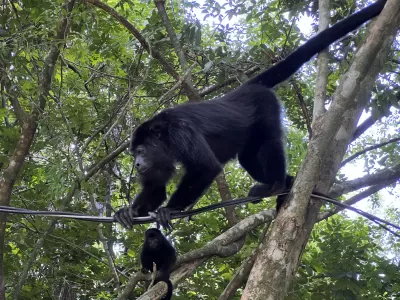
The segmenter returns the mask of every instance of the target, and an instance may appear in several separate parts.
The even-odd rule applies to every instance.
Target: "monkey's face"
[[[141,174],[145,175],[148,170],[152,168],[152,160],[148,158],[147,147],[144,145],[140,145],[134,149],[132,149],[132,153],[135,158],[135,160],[134,164],[136,169],[139,174]]]
[[[151,249],[157,249],[159,246],[159,240],[156,238],[149,238],[147,241],[148,244]]]
[[[129,150],[135,158],[135,167],[142,183],[147,182],[154,184],[160,183],[165,184],[170,178],[175,170],[174,165],[174,158],[169,151],[168,142],[168,132],[164,123],[156,122],[149,120],[140,125],[132,134]]]
[[[161,239],[163,238],[162,234],[159,230],[155,229],[150,229],[146,232],[145,237],[146,235],[145,239],[148,246],[152,249],[157,249],[160,245]]]
[[[140,178],[142,182],[150,181],[154,184],[159,183],[165,184],[169,179],[172,175],[175,169],[174,167],[173,160],[167,153],[162,145],[156,144],[157,145],[146,143],[139,145],[133,149],[131,151],[135,159],[134,165]]]

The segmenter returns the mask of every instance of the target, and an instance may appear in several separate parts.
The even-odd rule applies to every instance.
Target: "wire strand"
[[[117,221],[112,217],[101,217],[71,212],[55,211],[39,211],[7,206],[0,206],[0,212],[15,214],[21,214],[41,216],[51,217],[66,218],[88,221],[95,222],[109,223]],[[385,225],[393,227],[400,231],[400,226],[396,225],[385,220],[339,201],[332,198],[317,194],[311,194],[311,197],[319,199],[354,212],[370,220],[400,239],[400,235],[396,233]],[[265,197],[245,197],[236,199],[225,201],[188,211],[171,213],[171,219],[178,219],[192,216],[220,208],[231,206],[235,206],[258,200],[261,200]],[[135,217],[132,223],[135,225],[156,222],[156,219],[150,216],[144,217]],[[291,191],[289,190],[270,196],[281,196],[286,195]]]

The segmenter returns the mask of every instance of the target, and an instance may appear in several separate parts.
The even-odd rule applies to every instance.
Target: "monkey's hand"
[[[122,208],[116,212],[114,216],[114,220],[115,220],[119,223],[125,228],[130,229],[132,229],[133,224],[133,220],[134,218],[139,216],[137,209],[136,209],[131,205],[127,207]]]
[[[159,207],[156,213],[154,212],[150,212],[149,215],[155,218],[156,218],[156,222],[160,225],[166,230],[170,232],[173,230],[173,226],[171,222],[171,213],[178,212],[180,212],[180,210],[166,207]]]

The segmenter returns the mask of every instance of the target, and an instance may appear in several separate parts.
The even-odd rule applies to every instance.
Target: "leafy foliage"
[[[11,206],[39,210],[64,210],[89,214],[110,216],[140,190],[135,175],[131,173],[132,160],[126,151],[119,151],[118,156],[107,163],[102,161],[127,141],[132,128],[161,109],[188,101],[183,90],[177,89],[165,99],[159,100],[177,83],[159,62],[146,52],[142,45],[110,15],[80,0],[74,8],[68,38],[60,53],[46,107],[40,120],[33,145],[13,189]],[[200,3],[193,1],[174,1],[166,6],[189,65],[198,62],[192,73],[194,84],[206,100],[229,91],[255,72],[277,62],[307,39],[295,24],[301,13],[316,19],[315,1],[221,1],[207,0]],[[51,218],[10,215],[7,222],[4,265],[7,297],[14,293],[24,268],[36,250],[37,255],[22,288],[20,299],[51,299],[63,291],[72,290],[78,299],[114,299],[118,296],[107,259],[106,248],[111,252],[122,285],[126,284],[128,276],[139,270],[138,254],[146,225],[137,226],[131,231],[125,231],[116,225],[67,220],[53,222]],[[386,236],[380,236],[364,221],[335,216],[317,226],[307,247],[293,292],[288,299],[394,299],[400,296],[398,265],[386,258],[388,248],[378,246],[382,240],[398,254],[400,245]],[[23,0],[5,2],[0,9],[0,62],[1,96],[0,119],[0,169],[5,168],[16,146],[21,130],[14,104],[16,98],[27,115],[38,105],[39,75],[63,13],[63,1],[41,1]],[[250,233],[242,250],[236,256],[210,259],[177,288],[176,299],[217,299],[243,261],[257,246],[262,227]],[[351,146],[350,153],[354,153],[369,145],[399,135],[393,129],[399,124],[398,101],[398,64],[391,62],[381,77],[368,109],[375,118],[383,118],[376,127],[376,134],[365,136]],[[180,74],[179,62],[153,1],[105,1],[138,29],[152,47],[161,53]],[[296,173],[306,152],[307,135],[306,124],[294,86],[289,81],[276,89],[285,107],[288,136],[288,153],[290,173]],[[178,223],[172,237],[178,252],[185,253],[204,245],[228,228],[224,210],[217,210],[194,217],[195,221]],[[360,41],[360,35],[353,35],[333,46],[327,96],[332,97],[336,85]],[[363,155],[366,172],[389,167],[399,163],[399,147],[394,143]],[[232,197],[244,197],[254,181],[234,161],[224,168]],[[293,79],[299,87],[308,111],[312,113],[315,77],[314,62],[303,67],[302,72]],[[356,10],[354,1],[332,1],[333,23]],[[249,205],[235,210],[241,218],[275,205],[271,199],[258,205]],[[202,206],[220,201],[217,188],[214,184],[198,205]],[[182,173],[180,169],[167,190],[171,194]],[[133,295],[138,296],[144,292],[144,285],[139,285]],[[398,211],[390,210],[393,221],[398,221]],[[400,51],[392,55],[395,62]],[[106,240],[101,240],[100,230]]]

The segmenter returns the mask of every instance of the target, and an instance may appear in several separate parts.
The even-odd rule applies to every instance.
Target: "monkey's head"
[[[145,235],[145,245],[147,245],[150,249],[155,250],[156,250],[161,247],[165,238],[162,234],[160,230],[155,228],[151,228],[151,229],[146,230]]]
[[[132,134],[130,144],[129,151],[135,158],[135,167],[139,176],[142,181],[150,181],[153,183],[159,182],[164,184],[170,178],[174,171],[174,160],[171,155],[165,138],[167,134],[166,125],[162,122],[157,122],[153,120],[149,120],[140,125]]]

